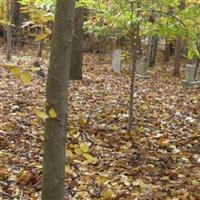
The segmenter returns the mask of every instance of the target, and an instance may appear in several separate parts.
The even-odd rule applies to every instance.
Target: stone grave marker
[[[182,81],[183,85],[189,87],[196,86],[194,85],[200,86],[200,79],[196,79],[199,77],[197,75],[195,79],[195,74],[196,66],[191,64],[186,64],[185,69],[185,80]]]
[[[198,80],[196,81],[200,80],[200,65],[197,70],[195,80]]]
[[[148,65],[146,61],[145,57],[141,57],[138,61],[137,63],[136,70],[136,74],[140,77],[145,78],[149,78],[148,73],[147,75]]]
[[[112,68],[114,72],[119,73],[121,72],[121,58],[122,50],[121,49],[117,49],[113,51],[112,58]]]

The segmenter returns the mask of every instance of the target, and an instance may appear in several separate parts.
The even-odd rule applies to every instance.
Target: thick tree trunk
[[[176,38],[175,50],[175,54],[174,59],[175,59],[174,61],[173,76],[180,76],[180,64],[181,54],[182,46],[181,48],[182,44],[181,39],[179,36]]]
[[[159,39],[157,35],[155,35],[149,38],[148,50],[147,55],[147,62],[149,67],[153,67],[155,64],[157,52],[158,43],[158,39]],[[149,19],[149,22],[153,23],[151,24],[155,23],[157,16],[157,15],[153,9],[151,12],[151,15]]]
[[[82,68],[83,50],[83,31],[84,13],[84,9],[82,8],[77,8],[75,11],[74,31],[73,38],[72,56],[71,61],[70,76],[70,80],[81,80],[82,78]]]
[[[153,67],[155,64],[157,52],[158,41],[158,37],[156,36],[152,36],[149,41],[149,48],[147,58],[149,67]]]
[[[69,72],[71,60],[72,36],[74,16],[75,4],[75,0],[57,0],[56,7],[54,30],[51,53],[49,69],[48,68],[47,90],[46,94],[47,102],[47,113],[52,109],[57,113],[55,118],[50,117],[46,120],[45,127],[44,152],[43,163],[43,177],[42,196],[42,200],[64,200],[65,167],[65,160],[66,131],[67,109],[67,93]]]
[[[6,36],[7,34],[7,45],[6,56],[6,60],[9,61],[11,60],[11,56],[12,44],[12,30],[11,25],[8,25],[7,31]]]
[[[21,30],[21,22],[22,18],[20,10],[20,4],[17,0],[13,0],[13,10],[12,23],[14,26],[12,27],[13,37],[13,41],[16,46],[20,47],[22,46],[22,42],[21,39],[22,41]]]
[[[15,0],[12,0],[11,2],[7,0],[7,18],[10,24],[8,25],[6,34],[7,44],[6,56],[6,60],[9,61],[11,60],[11,56],[12,44],[12,27],[13,11],[13,7]]]
[[[168,42],[166,39],[165,42],[166,40],[164,52],[164,60],[165,62],[169,62],[171,55],[172,57],[173,51],[173,43],[172,42]]]
[[[181,58],[182,46],[182,40],[180,36],[178,36],[176,37],[175,52],[175,59],[174,63],[173,76],[180,76],[180,62]],[[179,6],[180,10],[183,10],[185,7],[185,0],[180,0],[180,4]]]

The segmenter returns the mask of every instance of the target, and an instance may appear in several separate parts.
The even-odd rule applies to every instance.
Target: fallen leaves
[[[200,101],[199,89],[184,90],[177,79],[175,79],[159,66],[152,71],[150,80],[137,80],[134,107],[135,123],[130,140],[126,133],[128,115],[127,110],[129,95],[129,77],[126,73],[119,75],[112,73],[108,64],[102,64],[101,59],[93,55],[85,55],[83,80],[70,83],[69,110],[66,152],[67,156],[66,171],[66,199],[111,199],[118,200],[124,199],[128,200],[139,199],[181,199],[185,200],[192,199],[198,199],[200,195],[200,163],[198,118]],[[44,94],[45,82],[36,76],[32,76],[32,84],[24,88],[6,69],[1,69],[0,92],[2,98],[1,127],[0,135],[1,143],[1,159],[3,163],[0,168],[0,176],[2,183],[2,191],[15,198],[19,199],[23,189],[24,199],[39,199],[41,187],[36,186],[41,183],[42,163],[42,149],[44,129],[44,120],[40,120],[36,117],[44,119],[49,117],[57,118],[58,113],[52,107],[47,114],[43,112],[45,105]],[[94,59],[99,60],[95,69],[89,64]],[[13,74],[21,74],[20,70],[13,68]]]
[[[114,192],[110,189],[107,190],[102,192],[101,195],[102,199],[109,200],[114,199],[115,195],[116,196]]]
[[[16,65],[6,64],[4,64],[4,67],[9,69],[11,73],[22,81],[24,85],[28,85],[32,83],[32,79],[29,71],[24,69],[23,68]]]
[[[89,163],[95,164],[98,160],[98,159],[89,154],[89,150],[90,150],[88,145],[84,142],[80,143],[80,145],[71,145],[71,149],[72,147],[74,152],[73,154],[72,151],[68,150],[66,150],[67,154],[70,158],[75,159],[75,158],[77,159],[75,155],[76,154],[78,156],[84,157],[86,160],[83,162],[81,163],[84,165],[91,164]]]
[[[56,118],[57,116],[57,114],[54,108],[50,108],[48,112],[50,117],[52,118]]]
[[[84,156],[82,157],[85,157],[87,161],[87,163],[96,163],[97,162],[97,158],[95,158],[89,154],[85,153],[81,154]]]
[[[38,117],[44,119],[48,118],[49,116],[45,113],[47,112],[43,112],[37,109],[33,109],[33,111],[37,116]]]
[[[31,84],[32,80],[31,82],[31,77],[29,73],[27,72],[22,72],[20,75],[21,80],[23,81],[24,85],[27,85]]]
[[[80,150],[85,153],[87,153],[89,150],[89,146],[85,143],[81,143],[80,146]]]
[[[24,171],[20,172],[17,176],[17,183],[22,187],[27,186],[29,184],[33,185],[37,183],[40,179],[38,175],[34,174],[29,171]]]
[[[38,110],[40,109],[34,108],[33,111],[37,116],[38,117],[44,120],[44,119],[51,118],[56,118],[57,116],[57,115],[56,111],[52,108],[49,109],[48,114],[45,112]]]
[[[1,166],[0,167],[0,181],[2,181],[8,179],[10,175],[10,173],[8,169],[8,168]]]

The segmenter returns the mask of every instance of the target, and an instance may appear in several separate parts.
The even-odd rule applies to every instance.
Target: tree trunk
[[[180,67],[181,51],[182,48],[181,47],[182,41],[181,43],[181,39],[178,35],[178,37],[176,37],[175,52],[174,60],[175,58],[173,72],[173,76],[180,76]]]
[[[7,42],[6,58],[7,61],[10,61],[11,59],[12,42],[12,22],[13,16],[12,18],[13,14],[13,7],[15,0],[12,0],[11,2],[7,0],[7,18],[9,22],[9,24],[7,28],[6,36]]]
[[[51,110],[55,111],[54,118],[50,116],[45,123],[44,153],[43,162],[43,175],[42,196],[42,200],[64,200],[65,167],[65,163],[66,161],[65,156],[66,134],[67,108],[67,96],[68,81],[71,59],[72,37],[73,26],[75,5],[75,0],[57,0],[56,7],[55,22],[54,27],[54,31],[51,50],[50,63],[48,71],[48,75],[46,92],[47,104],[47,114]]]
[[[77,8],[75,11],[74,31],[73,40],[72,54],[70,72],[70,80],[81,80],[82,78],[82,68],[83,50],[83,34],[84,10],[83,8]]]
[[[131,137],[131,132],[133,120],[133,105],[135,89],[135,78],[136,70],[137,54],[139,35],[137,34],[138,32],[139,27],[140,29],[139,22],[138,24],[134,24],[133,20],[134,4],[132,0],[131,5],[131,13],[132,11],[131,20],[132,20],[131,25],[130,37],[131,41],[131,57],[132,61],[131,76],[130,96],[129,111],[129,118],[128,127],[127,131],[130,137]]]
[[[171,55],[172,57],[173,51],[173,43],[166,40],[165,39],[165,43],[164,56],[164,62],[169,62]]]
[[[15,35],[16,36],[15,41],[16,39],[16,44],[21,41],[20,40],[18,37],[19,36],[20,18],[20,4],[15,0],[11,0],[11,2],[7,0],[7,17],[10,24],[8,25],[6,35],[7,43],[6,60],[9,61],[11,60],[11,55],[13,39],[13,35]]]
[[[38,44],[38,48],[36,54],[37,59],[42,57],[42,53],[43,41],[39,41]]]
[[[21,7],[19,2],[17,0],[13,0],[13,10],[12,23],[14,26],[12,27],[13,37],[13,41],[16,46],[20,47],[22,46],[22,42],[21,39],[22,41],[21,30],[21,19],[22,15],[21,17],[20,7]]]
[[[173,76],[180,76],[180,61],[181,57],[182,45],[182,40],[180,36],[178,36],[176,37],[175,52],[175,59],[174,63]],[[185,0],[180,0],[180,4],[179,6],[180,10],[183,10],[185,7]]]
[[[199,81],[199,68],[200,62],[200,58],[197,58],[197,61],[195,70],[194,79],[198,81]]]
[[[156,36],[152,36],[149,40],[149,47],[147,59],[148,59],[148,65],[151,67],[153,67],[155,64],[157,52],[158,41],[158,37]]]

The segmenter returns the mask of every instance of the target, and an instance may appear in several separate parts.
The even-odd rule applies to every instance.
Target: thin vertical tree
[[[53,35],[49,68],[48,71],[48,75],[46,91],[47,106],[46,110],[50,117],[46,119],[45,126],[44,151],[43,162],[43,173],[42,196],[42,200],[64,200],[65,169],[66,156],[65,153],[66,139],[66,135],[67,107],[67,96],[68,80],[71,60],[72,38],[73,25],[74,21],[75,0],[57,0],[56,5],[55,21]]]
[[[134,4],[133,0],[130,1],[131,5],[131,24],[130,31],[131,49],[131,58],[132,62],[131,73],[131,77],[130,94],[129,112],[129,113],[128,131],[127,131],[130,136],[131,132],[133,120],[133,105],[135,89],[136,69],[137,56],[137,52],[138,46],[137,46],[139,38],[139,33],[138,35],[139,27],[139,22],[137,23],[134,22]],[[138,6],[140,5],[139,3]]]

